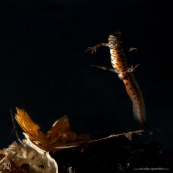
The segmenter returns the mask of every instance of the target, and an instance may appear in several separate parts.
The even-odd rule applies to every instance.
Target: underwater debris
[[[48,173],[66,173],[73,170],[74,173],[103,172],[107,172],[111,173],[116,172],[132,172],[136,169],[142,167],[147,167],[149,168],[162,166],[168,172],[171,168],[172,162],[171,164],[172,153],[168,151],[164,151],[158,143],[145,144],[138,139],[144,135],[154,135],[144,130],[139,130],[130,132],[126,132],[118,134],[113,134],[102,138],[96,139],[86,138],[90,135],[84,135],[84,137],[77,136],[75,132],[71,132],[69,122],[67,116],[64,116],[54,123],[45,136],[40,130],[40,126],[33,122],[27,113],[22,109],[17,109],[16,119],[24,132],[26,139],[21,140],[20,144],[14,142],[7,148],[0,150],[0,171],[4,173],[9,173],[9,171],[19,173],[39,173],[43,172]],[[51,136],[50,141],[44,144],[45,140],[49,140],[48,136]],[[51,147],[55,144],[59,147],[55,149]],[[66,137],[70,136],[70,142]],[[59,136],[55,136],[57,132]],[[39,147],[41,143],[43,147]],[[62,134],[69,134],[66,136]]]
[[[83,143],[85,143],[90,140],[91,140],[88,134],[82,134],[78,136],[77,135],[77,134],[71,130],[68,117],[66,115],[62,117],[53,124],[46,134],[46,135],[40,131],[40,126],[34,122],[32,120],[25,110],[17,108],[16,107],[17,113],[15,116],[16,119],[21,128],[23,129],[25,137],[28,139],[35,145],[41,149],[48,152],[53,152],[64,149],[78,146]]]
[[[36,149],[32,147],[31,142],[27,139],[23,139],[21,144],[16,143],[18,142],[13,142],[9,147],[2,150],[0,150],[0,172],[5,173],[14,173],[12,172],[19,173],[44,173],[42,172],[49,173],[58,173],[58,166],[56,162],[50,155],[48,152],[44,152],[44,151],[38,148]]]

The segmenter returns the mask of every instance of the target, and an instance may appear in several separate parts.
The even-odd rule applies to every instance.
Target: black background
[[[13,128],[10,113],[10,108],[15,114],[15,107],[23,108],[29,113],[33,120],[37,122],[41,126],[43,131],[46,132],[53,122],[65,114],[69,116],[73,128],[79,133],[88,133],[95,137],[102,137],[109,134],[141,129],[140,125],[134,119],[132,113],[131,102],[127,95],[122,82],[118,78],[116,74],[104,71],[91,67],[91,65],[97,65],[110,66],[109,52],[108,48],[100,48],[95,54],[85,53],[86,48],[101,42],[106,42],[109,34],[116,31],[122,31],[127,37],[131,46],[139,48],[137,52],[132,52],[129,60],[131,65],[140,64],[135,73],[135,76],[139,84],[145,100],[147,115],[147,119],[150,125],[160,130],[159,134],[150,137],[150,140],[155,140],[160,142],[165,147],[172,148],[173,144],[173,130],[172,125],[173,121],[172,98],[173,100],[172,87],[172,45],[173,17],[171,1],[167,0],[158,1],[148,0],[64,0],[31,0],[27,1],[15,0],[8,0],[4,1],[0,1],[0,148],[7,147],[12,141],[16,139],[15,134],[11,132]],[[17,130],[21,133],[19,126]]]

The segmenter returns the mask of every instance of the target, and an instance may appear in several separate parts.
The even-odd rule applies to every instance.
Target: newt
[[[139,121],[141,125],[146,126],[146,116],[145,105],[143,97],[141,91],[137,82],[133,74],[133,73],[138,66],[139,64],[138,65],[129,67],[127,60],[128,58],[129,51],[135,50],[137,48],[131,48],[127,46],[124,42],[123,37],[121,32],[117,32],[114,34],[109,35],[108,39],[108,43],[100,43],[92,47],[87,47],[89,48],[85,51],[91,51],[91,53],[96,52],[97,48],[104,46],[109,47],[110,51],[110,58],[112,67],[96,66],[97,67],[102,69],[104,70],[108,70],[117,73],[119,78],[123,81],[124,85],[125,85],[126,91],[132,102],[133,112],[135,119]]]

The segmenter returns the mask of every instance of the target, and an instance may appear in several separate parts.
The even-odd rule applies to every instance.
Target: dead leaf
[[[35,145],[43,150],[48,152],[53,151],[53,152],[59,150],[67,148],[75,147],[90,140],[90,139],[89,135],[82,134],[82,135],[77,136],[77,134],[71,130],[68,117],[66,115],[62,117],[54,123],[50,129],[46,134],[46,135],[40,130],[40,126],[34,122],[32,120],[25,110],[17,108],[16,107],[17,112],[15,116],[15,118],[18,123],[25,133],[25,137],[29,139]]]
[[[32,142],[27,139],[22,140],[22,143],[18,144],[17,142],[14,142],[6,148],[2,150],[0,150],[0,173],[13,173],[11,172],[20,173],[58,173],[58,166],[55,160],[51,157],[49,153],[42,150],[37,147],[37,149],[36,149],[29,144]]]

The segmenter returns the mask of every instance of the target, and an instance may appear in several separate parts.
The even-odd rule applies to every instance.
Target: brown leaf
[[[84,134],[77,136],[77,134],[71,130],[68,117],[66,115],[62,117],[54,123],[50,129],[46,134],[46,135],[40,131],[40,126],[34,122],[32,120],[25,110],[17,108],[16,107],[17,113],[15,116],[15,118],[20,126],[26,134],[31,142],[37,146],[45,151],[56,151],[62,149],[68,148],[75,147],[90,140],[90,139],[89,135]]]
[[[0,172],[5,173],[15,172],[16,173],[29,173],[27,171],[19,167],[10,159],[5,159],[1,164],[0,168]]]
[[[40,126],[33,122],[32,120],[27,113],[28,112],[26,112],[22,109],[16,108],[17,114],[15,115],[15,119],[16,119],[18,123],[26,134],[28,135],[30,140],[32,141],[33,140],[37,141],[38,140],[42,141],[45,140],[45,136],[44,135],[40,130]]]
[[[55,160],[51,157],[49,153],[42,150],[34,145],[30,140],[26,139],[23,139],[19,145],[17,142],[14,142],[7,147],[2,150],[0,150],[0,173],[44,173],[58,173],[58,166]],[[34,146],[36,147],[34,149],[33,145]]]

